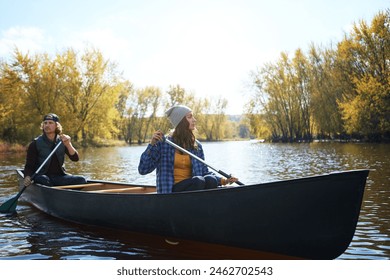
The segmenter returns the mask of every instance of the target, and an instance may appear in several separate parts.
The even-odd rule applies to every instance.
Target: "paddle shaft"
[[[0,211],[1,213],[5,213],[14,212],[16,207],[16,204],[19,198],[27,187],[26,184],[19,192],[16,196],[4,203],[0,206]],[[44,161],[38,168],[31,177],[31,181],[37,175],[51,157],[62,143],[62,141],[60,141],[55,147]]]
[[[40,171],[51,157],[55,152],[61,144],[62,142],[61,140],[55,147],[44,161],[38,168],[31,177],[32,182],[34,178]],[[24,186],[21,191],[20,191],[18,195],[19,195],[18,197],[20,196],[23,191],[24,191],[27,186]]]
[[[197,160],[201,162],[210,168],[217,172],[223,176],[227,178],[231,178],[232,176],[220,170],[213,167],[204,161],[204,160],[193,154],[187,150],[176,144],[171,141],[165,137],[164,140],[166,142],[170,145],[179,150],[189,155]],[[238,181],[234,182],[237,183],[239,185],[244,185],[242,182]]]
[[[58,148],[61,145],[62,141],[60,141],[51,152],[45,160],[39,167],[31,177],[32,180],[40,171],[47,162],[55,152]]]

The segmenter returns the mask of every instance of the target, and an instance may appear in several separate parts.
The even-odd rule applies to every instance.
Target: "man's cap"
[[[52,113],[50,113],[44,116],[43,121],[50,120],[57,122],[59,122],[59,118],[56,114]]]

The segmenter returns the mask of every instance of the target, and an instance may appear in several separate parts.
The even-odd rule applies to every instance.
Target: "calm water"
[[[271,144],[246,141],[242,142],[203,143],[208,164],[227,173],[231,173],[246,184],[302,177],[335,171],[367,168],[372,169],[368,179],[360,218],[353,241],[340,259],[390,259],[390,145],[366,144],[319,143],[305,144]],[[169,245],[159,237],[72,224],[47,216],[20,200],[17,215],[9,216],[0,214],[0,259],[187,259],[230,258],[223,254],[214,256],[194,254],[191,245],[185,248]],[[81,161],[75,163],[67,161],[68,172],[84,174],[90,179],[130,182],[142,184],[154,184],[155,178],[154,173],[143,177],[137,173],[138,160],[145,147],[140,145],[132,147],[108,148],[92,148],[81,150]],[[23,167],[25,154],[20,155],[0,155],[0,203],[18,193],[15,169]]]

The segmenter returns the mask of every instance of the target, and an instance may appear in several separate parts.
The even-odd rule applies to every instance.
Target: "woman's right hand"
[[[157,132],[156,130],[152,136],[150,143],[150,144],[154,146],[158,141],[162,141],[164,137],[163,133],[159,130],[157,130]]]

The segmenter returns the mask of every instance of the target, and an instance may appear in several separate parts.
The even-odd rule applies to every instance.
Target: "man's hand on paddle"
[[[28,186],[32,184],[32,181],[30,176],[25,176],[24,181],[24,186],[28,187]]]

